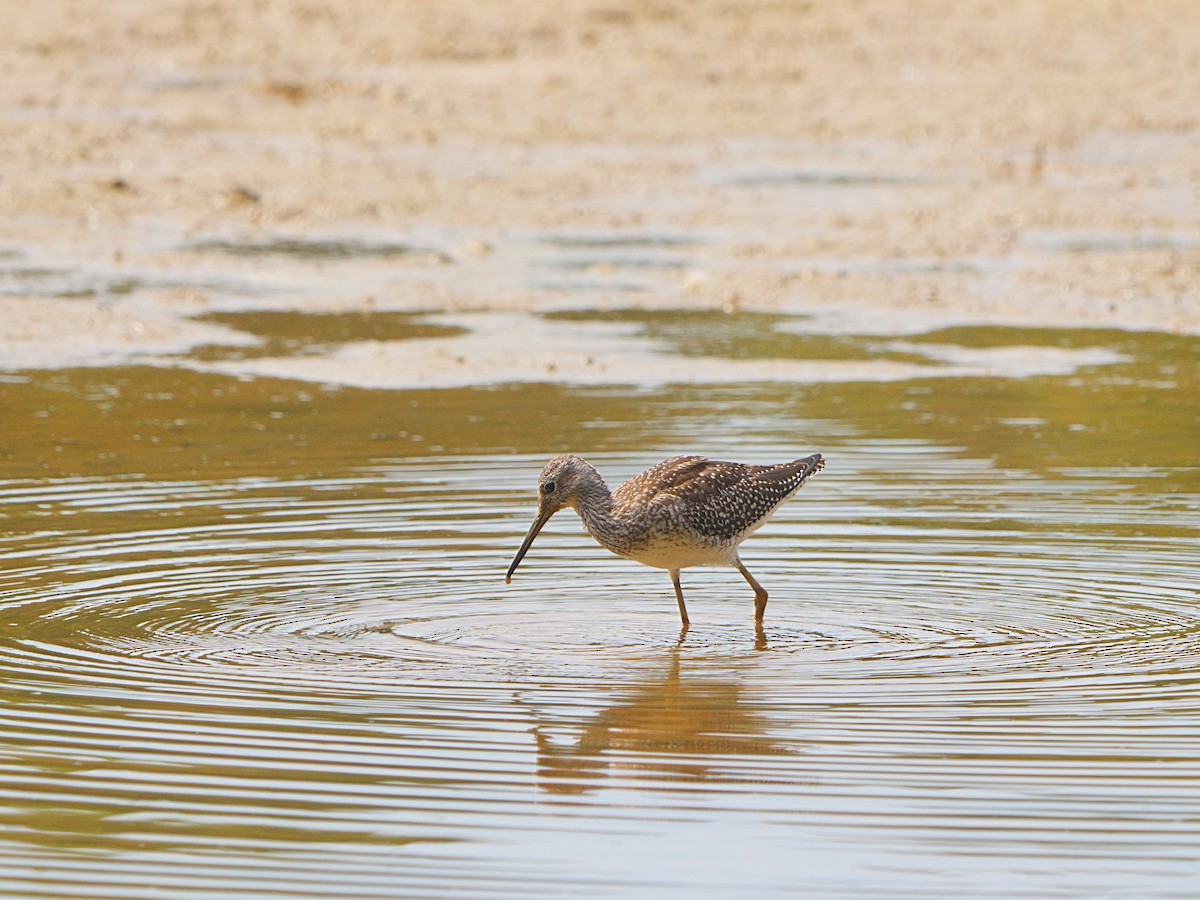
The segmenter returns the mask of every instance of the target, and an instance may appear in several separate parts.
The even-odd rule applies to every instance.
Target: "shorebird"
[[[543,526],[558,511],[569,506],[579,514],[588,533],[602,546],[620,556],[670,572],[683,628],[690,625],[679,577],[681,569],[703,565],[734,566],[755,592],[755,623],[762,623],[768,594],[740,560],[738,546],[761,526],[815,474],[825,466],[822,455],[814,455],[778,465],[752,466],[694,456],[670,457],[610,491],[596,469],[577,455],[562,455],[550,460],[540,474],[538,484],[539,501],[536,517],[506,574],[506,585]]]

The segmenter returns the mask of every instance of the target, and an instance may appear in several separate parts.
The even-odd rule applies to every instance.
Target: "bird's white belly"
[[[623,552],[618,554],[647,566],[669,570],[675,570],[698,566],[731,565],[737,548],[722,546],[707,546],[663,540]]]

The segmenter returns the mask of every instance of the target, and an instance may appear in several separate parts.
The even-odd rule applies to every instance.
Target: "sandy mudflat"
[[[640,306],[777,310],[809,314],[813,329],[902,334],[962,322],[1200,331],[1200,9],[1192,2],[702,2],[251,2],[48,2],[8,4],[0,17],[0,288],[0,363],[9,368],[176,353],[222,331],[190,319],[203,311],[253,306],[529,313],[550,309]],[[331,253],[285,252],[280,240],[394,242],[412,251],[363,253],[351,264]],[[241,241],[265,249],[261,254],[219,251]]]

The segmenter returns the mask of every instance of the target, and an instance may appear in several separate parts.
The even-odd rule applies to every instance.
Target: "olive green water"
[[[876,339],[804,337],[778,317],[624,313],[575,313],[560,322],[618,318],[677,352],[743,358],[905,359],[923,346],[1105,348],[1123,361],[1052,376],[642,388],[521,385],[423,391],[364,390],[150,367],[14,373],[0,383],[0,736],[0,895],[19,897],[492,897],[496,896],[1195,897],[1200,874],[1200,341],[1156,334],[970,328],[906,337],[909,349]],[[686,571],[692,627],[681,641],[667,575],[611,557],[591,543],[569,511],[551,522],[509,587],[502,575],[533,514],[535,476],[546,456],[568,449],[588,456],[613,483],[672,453],[696,452],[759,463],[823,451],[829,466],[744,547],[744,559],[772,593],[763,634],[754,633],[750,591],[732,570]],[[230,315],[222,323],[272,337],[272,352],[317,352],[327,342],[438,336],[419,321],[288,321]]]

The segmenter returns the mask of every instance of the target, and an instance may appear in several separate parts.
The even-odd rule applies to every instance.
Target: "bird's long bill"
[[[510,583],[514,572],[532,544],[535,538],[551,516],[552,512],[540,512],[532,524],[506,574],[506,584]]]

